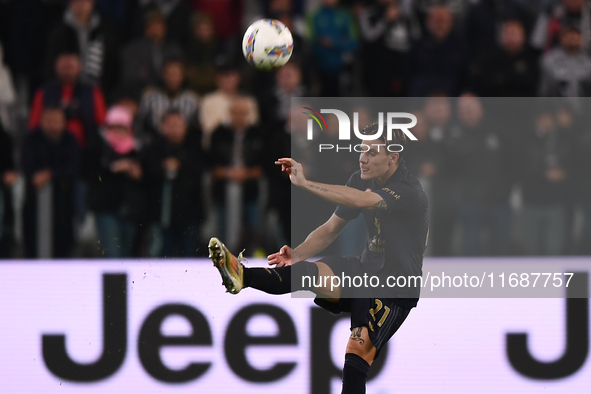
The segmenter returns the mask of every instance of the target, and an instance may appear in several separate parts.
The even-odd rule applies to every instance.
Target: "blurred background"
[[[227,240],[234,251],[246,248],[246,256],[263,256],[303,237],[291,234],[291,186],[273,162],[292,153],[291,97],[423,97],[415,108],[419,123],[413,131],[420,140],[408,148],[407,165],[422,181],[432,200],[429,256],[588,255],[591,251],[591,133],[587,97],[591,92],[591,3],[584,0],[399,0],[0,0],[0,258],[188,257],[206,256],[206,240],[214,235]],[[258,72],[246,64],[241,53],[242,34],[250,23],[263,17],[280,19],[294,35],[294,53],[289,63],[276,72]],[[503,111],[489,111],[481,97],[562,97],[550,104],[521,101],[524,110],[532,109],[520,125],[503,125]],[[321,171],[310,178],[336,183]]]

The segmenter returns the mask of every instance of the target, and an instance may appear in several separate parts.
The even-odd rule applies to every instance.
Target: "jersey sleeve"
[[[388,187],[384,187],[378,190],[375,190],[374,193],[378,194],[386,203],[388,207],[387,211],[390,213],[411,209],[415,200],[417,199],[416,193],[413,188],[406,187],[403,185],[397,185],[395,190]]]
[[[358,209],[346,207],[347,206],[338,205],[334,213],[342,219],[347,220],[352,220],[358,217],[361,211]],[[350,177],[345,186],[352,187],[361,190],[360,186],[361,180],[358,171]]]

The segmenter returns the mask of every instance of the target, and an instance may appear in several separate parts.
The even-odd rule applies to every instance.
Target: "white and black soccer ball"
[[[286,64],[291,56],[293,49],[293,40],[290,30],[281,22],[274,19],[263,19],[255,22],[249,26],[243,38],[242,47],[244,56],[248,63],[260,70],[271,70],[279,68]]]

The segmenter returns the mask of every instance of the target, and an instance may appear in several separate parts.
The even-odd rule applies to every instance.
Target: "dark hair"
[[[406,147],[407,138],[403,131],[399,129],[392,129],[392,139],[388,141],[387,124],[383,122],[382,127],[382,133],[379,139],[382,142],[387,146],[394,144],[400,145],[403,149],[399,152],[396,152],[399,154],[398,163],[399,163],[403,156],[403,153]],[[380,124],[376,122],[366,126],[361,131],[361,135],[373,135],[379,130]],[[387,151],[388,155],[391,153]]]
[[[157,22],[164,23],[166,26],[166,19],[162,12],[157,9],[152,9],[145,12],[144,17],[144,21],[145,27],[146,27],[152,23]]]
[[[561,28],[560,33],[563,34],[573,32],[580,34],[581,34],[581,30],[579,25],[572,23],[565,23]]]
[[[44,104],[42,112],[58,111],[64,113],[64,108],[57,102],[52,100]]]
[[[206,23],[213,24],[212,18],[211,17],[208,13],[202,12],[195,12],[191,17],[191,26],[194,27],[202,23]]]
[[[513,16],[508,16],[504,18],[503,17],[502,24],[505,25],[510,24],[514,24],[518,25],[522,28],[524,28],[523,23],[521,20]]]
[[[162,69],[163,69],[172,64],[177,64],[183,67],[184,68],[186,67],[186,63],[184,57],[179,54],[170,54],[172,55],[166,57],[163,62],[163,66]]]

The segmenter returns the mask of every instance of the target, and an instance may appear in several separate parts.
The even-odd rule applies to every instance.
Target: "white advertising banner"
[[[340,392],[340,376],[349,329],[347,316],[333,315],[315,306],[311,299],[268,295],[249,288],[236,295],[225,294],[217,271],[208,260],[134,260],[117,262],[91,261],[0,262],[0,393],[22,393],[300,393],[323,394]],[[368,388],[370,394],[409,393],[588,393],[591,380],[591,362],[589,358],[589,298],[553,299],[426,298],[421,300],[376,362]]]

